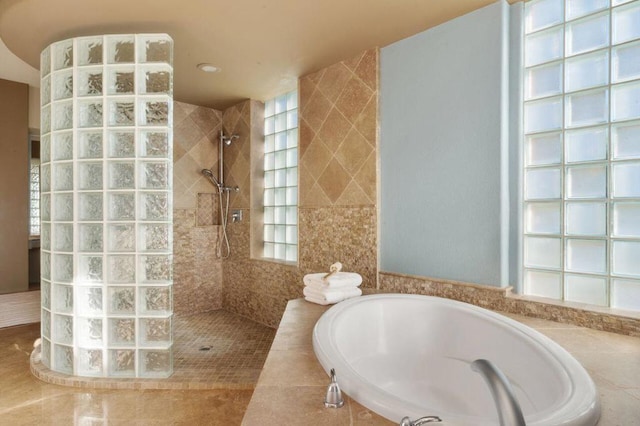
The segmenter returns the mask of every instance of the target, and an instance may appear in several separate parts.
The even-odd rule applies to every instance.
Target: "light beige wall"
[[[40,130],[40,89],[37,87],[29,86],[29,105],[28,122],[28,126],[30,130]]]
[[[29,208],[28,137],[28,88],[26,84],[4,80],[0,80],[0,293],[28,291],[28,230]]]

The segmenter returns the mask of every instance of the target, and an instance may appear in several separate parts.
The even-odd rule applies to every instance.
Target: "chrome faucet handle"
[[[327,389],[325,398],[324,403],[325,408],[341,408],[344,404],[344,400],[339,386],[336,377],[335,371],[333,368],[330,370],[331,382]]]
[[[441,418],[437,416],[428,416],[422,417],[413,421],[407,416],[401,420],[401,421],[399,425],[402,426],[419,426],[426,423],[435,422],[442,422]]]

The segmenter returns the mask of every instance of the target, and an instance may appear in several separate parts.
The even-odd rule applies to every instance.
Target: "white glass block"
[[[143,224],[139,226],[139,231],[138,242],[140,251],[149,252],[166,252],[172,249],[172,240],[169,225],[165,224]]]
[[[52,85],[53,99],[55,100],[70,99],[73,95],[73,76],[72,71],[63,71],[52,74]]]
[[[101,162],[82,162],[78,164],[79,178],[79,188],[83,190],[103,190],[103,166]]]
[[[40,177],[41,191],[43,192],[47,192],[51,190],[51,167],[47,164],[43,164],[45,165],[41,165],[41,173]]]
[[[289,187],[287,188],[286,189],[286,205],[297,205],[298,201],[298,188],[296,187]]]
[[[52,48],[48,47],[41,52],[40,61],[40,66],[41,76],[43,77],[47,75],[51,72],[51,49]]]
[[[80,284],[98,282],[103,282],[103,260],[101,256],[79,256],[79,266],[78,281]]]
[[[42,336],[46,338],[50,339],[52,338],[51,331],[51,313],[45,309],[41,309],[41,324]],[[43,306],[44,308],[44,303]]]
[[[595,203],[589,202],[587,203],[567,203],[565,217],[565,231],[567,235],[600,236],[605,236],[607,232],[606,207],[606,203]]]
[[[275,207],[276,206],[282,206],[286,204],[286,190],[283,188],[276,188],[274,192]]]
[[[108,360],[109,370],[108,375],[111,377],[135,377],[135,357],[136,351],[132,349],[115,349],[108,351]]]
[[[265,147],[264,151],[266,153],[264,154],[273,152],[275,149],[275,136],[272,134],[265,136]]]
[[[274,151],[275,150],[277,151],[286,149],[287,143],[286,139],[287,135],[286,132],[279,132],[274,135],[275,139]]]
[[[97,68],[79,69],[78,71],[78,96],[101,96],[103,92],[103,78],[102,67]]]
[[[571,167],[567,168],[566,183],[566,193],[568,198],[605,198],[607,194],[607,179],[606,166],[600,164],[599,166],[579,167]]]
[[[565,268],[570,271],[578,272],[597,273],[606,273],[607,269],[607,258],[606,241],[602,240],[567,239],[566,241],[565,262]]]
[[[298,171],[297,167],[287,168],[286,186],[298,186]]]
[[[277,187],[282,187],[286,186],[286,169],[279,169],[274,172],[274,186]]]
[[[265,117],[269,117],[275,114],[275,99],[270,99],[265,102],[265,106],[264,113]]]
[[[139,123],[140,125],[155,126],[166,126],[170,125],[172,111],[170,109],[171,103],[164,99],[160,100],[150,100],[141,102],[140,106]]]
[[[640,281],[613,279],[611,286],[611,304],[612,308],[640,311]]]
[[[53,164],[53,189],[58,191],[73,190],[73,168],[72,164],[68,163],[63,163],[59,164]]]
[[[286,231],[285,242],[288,244],[297,244],[298,235],[297,230],[297,226],[286,226]]]
[[[285,224],[286,222],[286,207],[275,207],[274,210],[274,223],[277,224]]]
[[[80,251],[85,252],[101,252],[103,249],[103,228],[102,224],[79,224],[78,227],[79,231]]]
[[[51,244],[50,240],[51,234],[51,225],[47,223],[42,223],[41,226],[41,249],[44,250],[51,250]]]
[[[291,129],[287,131],[287,148],[293,148],[298,146],[298,132],[297,128],[295,129]]]
[[[153,378],[164,378],[169,377],[172,373],[172,354],[170,349],[166,350],[140,350],[140,358],[139,362],[140,368],[140,377]]]
[[[625,163],[621,164],[613,164],[613,188],[612,192],[614,197],[640,197],[640,163]]]
[[[51,344],[50,339],[46,337],[42,339],[41,345],[41,352],[42,362],[46,367],[51,369],[53,367],[51,363],[52,356],[51,355]]]
[[[126,36],[116,35],[114,36],[107,36],[106,44],[107,62],[110,63],[135,63],[135,43],[134,36]]]
[[[279,96],[275,99],[275,114],[279,114],[287,110],[287,94]]]
[[[172,298],[171,291],[172,286],[152,287],[145,287],[139,287],[140,312],[144,313],[161,314],[171,314],[171,302]]]
[[[51,53],[52,53],[53,62],[54,70],[58,70],[64,68],[68,68],[73,66],[73,40],[64,40],[53,45]]]
[[[565,277],[565,300],[569,301],[603,306],[607,306],[608,295],[607,282],[606,278],[595,277],[566,274]]]
[[[274,244],[272,243],[265,242],[263,246],[263,256],[266,258],[274,258]]]
[[[275,204],[275,193],[273,189],[265,189],[263,197],[263,202],[264,206],[274,206]]]
[[[131,220],[135,219],[135,194],[131,193],[109,193],[107,198],[108,208],[108,220]]]
[[[103,353],[102,349],[90,349],[78,348],[78,356],[76,362],[77,362],[78,374],[82,376],[94,376],[98,377],[103,376]]]
[[[599,15],[592,16],[576,21],[571,22],[566,24],[566,55],[570,56],[608,46],[609,42],[609,16],[607,12]]]
[[[275,132],[282,132],[286,130],[287,130],[287,126],[286,113],[282,113],[275,116],[275,126],[274,128]],[[277,107],[277,102],[276,105]]]
[[[57,161],[62,160],[73,160],[73,134],[70,132],[57,132],[52,135],[51,140],[52,140],[51,151],[52,159]]]
[[[73,286],[54,284],[53,287],[53,301],[52,308],[57,312],[65,313],[69,313],[73,312]]]
[[[629,202],[627,203],[614,203],[612,213],[613,214],[612,227],[613,236],[618,237],[631,237],[640,238],[640,203],[636,202]]]
[[[598,86],[602,86],[608,84],[609,76],[609,57],[607,49],[592,54],[584,55],[568,59],[566,61],[565,92],[570,92]]]
[[[98,158],[102,158],[103,155],[102,150],[102,132],[82,131],[78,132],[79,158],[84,159]]]
[[[51,258],[51,254],[47,252],[42,251],[41,254],[41,278],[44,279],[51,279],[51,265],[52,267]]]
[[[565,161],[568,163],[601,160],[607,159],[608,133],[608,127],[598,127],[576,130],[570,130],[565,132]]]
[[[291,245],[287,244],[286,247],[286,260],[292,262],[296,262],[297,260],[298,253],[297,252],[297,245]]]
[[[169,178],[170,168],[167,162],[140,162],[140,182],[139,187],[146,189],[169,189]]]
[[[107,94],[112,95],[124,95],[128,94],[130,95],[135,93],[135,67],[121,67],[119,68],[109,68],[107,75]]]
[[[563,54],[564,34],[562,26],[530,35],[525,36],[525,66],[528,67],[562,58]]]
[[[53,250],[58,251],[68,252],[72,252],[74,247],[73,244],[73,229],[74,229],[72,224],[54,224],[53,227],[52,244]]]
[[[140,155],[143,157],[169,158],[169,137],[168,133],[160,131],[141,131],[139,138]]]
[[[636,0],[612,0],[612,6],[615,6],[627,3]]]
[[[286,166],[287,155],[286,151],[279,151],[274,153],[275,157],[274,159],[275,161],[275,169],[285,168]]]
[[[133,99],[124,99],[120,100],[109,100],[109,111],[108,122],[110,126],[135,126],[135,103]]]
[[[617,83],[640,78],[640,42],[634,42],[636,43],[627,44],[620,46],[616,46],[611,50],[612,60],[612,82]]]
[[[264,177],[264,188],[273,188],[275,184],[275,172],[273,171],[266,171]]]
[[[264,169],[267,170],[274,170],[275,168],[275,153],[266,153],[264,157]]]
[[[120,255],[118,256],[109,256],[107,262],[107,270],[108,278],[111,283],[135,283],[135,256],[131,255]]]
[[[72,282],[73,276],[73,256],[64,254],[54,254],[52,261],[52,280],[60,282],[65,282],[69,283]]]
[[[40,98],[40,102],[41,106],[43,106],[48,105],[51,101],[51,77],[46,77],[41,80]]]
[[[635,83],[630,83],[612,86],[612,102],[611,113],[612,121],[631,119],[640,117],[640,83],[634,82]]]
[[[107,226],[108,251],[113,252],[131,252],[135,251],[135,225],[131,224],[112,224]]]
[[[55,371],[70,375],[73,374],[73,366],[74,362],[73,349],[72,347],[54,344],[52,353],[53,363],[53,368]]]
[[[534,296],[556,299],[561,299],[562,295],[561,274],[559,273],[526,270],[524,273],[524,286],[526,294]]]
[[[135,157],[135,133],[132,131],[117,131],[109,133],[109,157],[118,158],[128,158]]]
[[[172,268],[171,257],[166,255],[158,255],[154,256],[140,256],[139,270],[141,275],[141,281],[147,283],[162,283],[169,282],[172,277]]]
[[[275,239],[274,234],[275,236],[275,227],[272,225],[264,225],[264,233],[263,238],[265,242],[273,242]]]
[[[608,121],[609,115],[609,110],[608,89],[603,89],[594,91],[577,93],[565,96],[565,127],[573,127],[604,123]]]
[[[41,145],[40,154],[41,162],[49,162],[51,158],[51,139],[49,135],[44,135],[42,136],[41,137]]]
[[[288,149],[286,152],[286,168],[295,167],[298,165],[298,152],[297,148],[291,148],[293,149]]]
[[[82,38],[78,39],[77,44],[78,52],[77,50],[78,65],[88,65],[103,64],[103,42],[102,37],[92,37],[90,38]]]
[[[285,243],[286,241],[286,227],[281,225],[276,225],[274,228],[274,241],[277,243]]]
[[[169,198],[167,193],[163,192],[159,192],[155,193],[140,193],[140,219],[154,221],[159,220],[164,221],[168,220],[171,207],[169,204]]]
[[[524,242],[524,266],[531,267],[551,268],[556,269],[561,267],[561,240],[557,238],[525,237]]]
[[[612,273],[618,275],[623,275],[636,277],[640,277],[640,242],[636,241],[612,241]]]
[[[286,105],[287,110],[297,109],[298,105],[298,92],[299,91],[295,90],[290,92],[287,95],[287,107]]]
[[[264,128],[265,135],[270,135],[274,133],[275,133],[275,119],[273,116],[265,119],[265,130]]]
[[[265,207],[264,209],[263,218],[263,222],[266,224],[273,224],[274,222],[274,208],[272,207]]]
[[[527,203],[525,207],[525,233],[544,234],[560,234],[560,203]]]
[[[298,115],[297,110],[292,110],[294,111],[288,111],[286,117],[286,125],[287,129],[293,129],[298,127]]]
[[[57,221],[69,221],[73,220],[73,194],[57,194],[57,193],[52,196],[53,198],[53,219]]]
[[[561,0],[538,0],[525,3],[525,31],[528,33],[550,26],[563,22],[563,10],[564,2]]]
[[[140,78],[139,87],[139,92],[142,94],[172,94],[172,73],[170,67],[154,67],[152,68],[144,68],[139,73]]]
[[[73,126],[73,106],[71,102],[65,102],[63,103],[58,103],[53,105],[53,119],[52,126],[53,130],[58,130],[71,129]]]
[[[140,343],[145,346],[168,346],[171,342],[171,322],[169,318],[142,318],[140,321],[140,326],[141,330],[139,332],[141,335]]]
[[[285,260],[286,258],[286,245],[284,244],[274,244],[274,258],[276,259]]]
[[[83,101],[78,103],[79,115],[79,127],[103,127],[103,106],[101,101]]]
[[[51,195],[47,194],[41,194],[41,218],[43,221],[47,221],[51,220]],[[67,195],[65,194],[59,194],[62,195]]]
[[[96,318],[76,318],[77,330],[77,343],[84,347],[101,347],[103,344],[103,334],[102,319]]]
[[[173,44],[171,38],[165,35],[157,35],[147,36],[138,36],[137,44],[138,54],[138,61],[144,63],[165,62],[163,63],[172,64],[173,60]]]
[[[135,288],[133,287],[112,286],[108,288],[108,298],[109,314],[134,314],[136,306],[135,303]]]
[[[54,341],[61,343],[68,344],[73,344],[73,317],[65,315],[53,315],[53,337]]]
[[[529,133],[560,129],[562,125],[562,98],[552,98],[539,101],[529,102],[525,103],[524,110],[524,123],[525,133]]]
[[[562,62],[531,68],[525,70],[525,98],[526,100],[560,94],[562,90],[563,66]]]
[[[634,2],[634,3],[621,7],[613,9],[612,14],[612,26],[613,30],[612,34],[613,40],[613,44],[618,44],[635,39],[640,38],[640,3]]]
[[[135,162],[113,162],[108,164],[109,179],[108,184],[109,189],[135,189]]]
[[[609,0],[566,0],[566,19],[571,20],[589,14],[593,13],[606,8],[609,6]]]
[[[561,178],[560,169],[555,168],[551,169],[539,169],[527,170],[525,173],[525,199],[531,200],[534,199],[553,199],[560,198],[561,186]]]

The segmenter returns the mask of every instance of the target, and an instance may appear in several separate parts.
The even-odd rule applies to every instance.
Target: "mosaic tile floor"
[[[254,389],[275,335],[276,330],[229,312],[219,310],[201,314],[174,317],[174,346],[173,350],[174,364],[174,373],[169,379],[125,379],[81,378],[55,373],[45,367],[39,362],[31,362],[31,369],[34,375],[44,381],[55,384],[87,388],[122,389]]]

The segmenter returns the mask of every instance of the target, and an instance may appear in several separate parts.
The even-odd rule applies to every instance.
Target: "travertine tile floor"
[[[0,426],[30,425],[239,425],[253,392],[249,387],[256,382],[276,331],[224,311],[217,311],[177,319],[175,328],[174,377],[186,381],[216,381],[221,388],[227,382],[231,388],[243,387],[243,389],[173,390],[95,390],[54,385],[37,380],[29,371],[29,357],[33,343],[40,333],[39,324],[34,324],[0,329]],[[211,346],[210,351],[199,351],[201,346]]]

